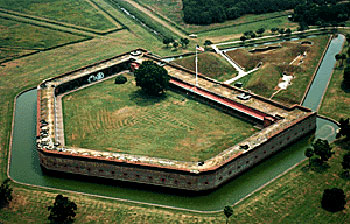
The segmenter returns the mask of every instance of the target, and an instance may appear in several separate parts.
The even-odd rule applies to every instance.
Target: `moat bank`
[[[187,195],[171,194],[170,192],[163,192],[158,189],[154,190],[146,190],[135,187],[131,184],[127,186],[120,186],[104,184],[99,184],[76,180],[66,177],[55,177],[42,174],[35,144],[36,126],[36,89],[22,94],[17,99],[16,104],[15,123],[13,137],[13,142],[12,155],[10,167],[10,175],[15,181],[47,187],[64,189],[105,196],[119,198],[147,203],[152,203],[189,209],[200,210],[217,210],[222,209],[224,205],[235,203],[241,198],[247,195],[305,158],[303,154],[305,148],[309,146],[310,137],[304,138],[243,174],[208,194],[190,197]],[[336,127],[333,123],[323,119],[317,118],[316,138],[326,138],[331,141],[334,140]]]

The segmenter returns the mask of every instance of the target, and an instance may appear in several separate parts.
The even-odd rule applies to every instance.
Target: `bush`
[[[117,76],[115,79],[115,82],[113,83],[118,84],[125,84],[127,82],[127,78],[125,76],[119,75],[121,76]]]
[[[323,195],[321,203],[322,204],[322,208],[326,210],[331,212],[335,212],[343,210],[345,205],[346,204],[344,191],[341,189],[335,188],[331,188],[333,189],[325,189]]]

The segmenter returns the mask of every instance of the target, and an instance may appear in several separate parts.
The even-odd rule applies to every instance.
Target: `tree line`
[[[342,23],[349,19],[350,11],[350,2],[338,2],[338,0],[304,0],[299,4],[295,7],[293,16],[292,21],[299,22],[301,26],[307,26],[311,25],[322,26],[337,26]]]
[[[266,0],[262,1],[258,0],[183,0],[183,19],[185,23],[206,25],[212,23],[223,22],[227,20],[233,20],[238,18],[239,16],[247,14],[259,14],[270,13],[289,9],[293,9],[299,1],[295,0],[284,1],[276,0]]]

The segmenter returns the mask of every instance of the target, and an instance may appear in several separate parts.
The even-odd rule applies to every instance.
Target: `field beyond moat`
[[[208,159],[243,140],[259,130],[249,123],[222,112],[188,97],[184,94],[168,90],[164,97],[158,98],[151,98],[144,96],[139,87],[135,86],[133,76],[127,74],[128,82],[122,85],[114,85],[114,78],[79,91],[68,94],[63,99],[65,139],[65,144],[69,146],[93,149],[101,151],[116,152],[159,157],[169,159],[185,161],[200,161]]]

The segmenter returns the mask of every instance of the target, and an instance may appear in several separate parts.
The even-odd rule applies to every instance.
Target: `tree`
[[[346,60],[346,56],[347,55],[343,54],[340,56],[341,63],[341,67],[343,65],[345,58]]]
[[[337,62],[341,59],[341,55],[340,54],[336,54],[338,55],[335,55],[335,58]]]
[[[247,30],[249,31],[244,32],[244,36],[246,36],[248,38],[255,33],[251,30]]]
[[[272,35],[273,34],[279,29],[277,28],[271,28]]]
[[[350,162],[350,153],[348,153],[343,156],[342,167],[343,167],[345,176],[349,176]]]
[[[176,50],[178,46],[178,43],[177,42],[173,42],[173,46]]]
[[[281,34],[281,35],[285,33],[285,30],[282,28],[278,30],[279,34]]]
[[[247,39],[247,37],[245,36],[241,36],[240,39],[240,41],[245,42]]]
[[[350,34],[347,34],[346,36],[346,40],[349,44],[350,42]]]
[[[205,48],[206,50],[207,48],[207,46],[212,44],[213,43],[209,40],[205,40],[204,44]]]
[[[313,148],[309,147],[305,150],[304,155],[307,156],[309,159],[309,168],[311,165],[311,158],[314,154],[314,152]]]
[[[313,144],[312,142],[313,150],[314,148],[314,153],[320,157],[320,161],[323,162],[328,161],[332,154],[331,149],[332,149],[329,144],[328,140],[317,139]]]
[[[174,42],[174,38],[172,37],[164,37],[163,40],[163,44],[166,44],[168,49],[169,45],[169,44]]]
[[[163,45],[164,43],[167,47],[168,48],[170,43],[170,39],[168,37],[164,37],[163,40]]]
[[[185,45],[184,42],[184,38],[181,37],[180,40],[180,42],[182,46],[183,49]]]
[[[9,202],[12,201],[12,189],[9,185],[10,179],[7,178],[6,180],[2,182],[0,189],[0,209],[8,205]]]
[[[183,42],[185,46],[186,49],[190,41],[186,36],[183,40]]]
[[[114,83],[115,84],[125,84],[127,82],[127,78],[125,76],[121,75],[120,75],[116,77]]]
[[[344,70],[343,77],[343,84],[345,88],[350,88],[350,67],[346,67]]]
[[[74,222],[74,218],[76,215],[77,205],[73,202],[70,201],[68,197],[65,197],[61,195],[57,195],[55,199],[54,205],[48,206],[48,210],[50,211],[50,214],[48,218],[50,222],[50,223],[59,224],[65,224],[72,223]]]
[[[324,209],[331,212],[335,212],[343,210],[345,205],[346,204],[344,191],[341,189],[335,188],[331,188],[333,189],[325,189],[323,193],[321,204],[323,209]]]
[[[139,69],[135,71],[135,76],[136,86],[140,86],[143,91],[150,95],[154,95],[155,96],[163,94],[166,89],[168,88],[169,78],[167,70],[165,70],[162,66],[158,65],[153,62],[149,61],[145,61],[140,65]]]
[[[292,33],[292,30],[289,28],[287,28],[285,32],[288,36],[289,35]]]
[[[255,32],[260,36],[265,32],[265,28],[260,28]]]
[[[315,25],[319,27],[323,26],[324,23],[321,21],[317,21],[316,20]]]
[[[231,206],[228,205],[224,207],[224,214],[226,217],[226,223],[227,223],[229,218],[233,215],[233,210]]]
[[[349,118],[345,119],[341,118],[339,121],[339,127],[340,127],[338,132],[336,136],[337,139],[341,138],[343,136],[347,137],[346,138],[346,139],[350,139],[350,125]]]

